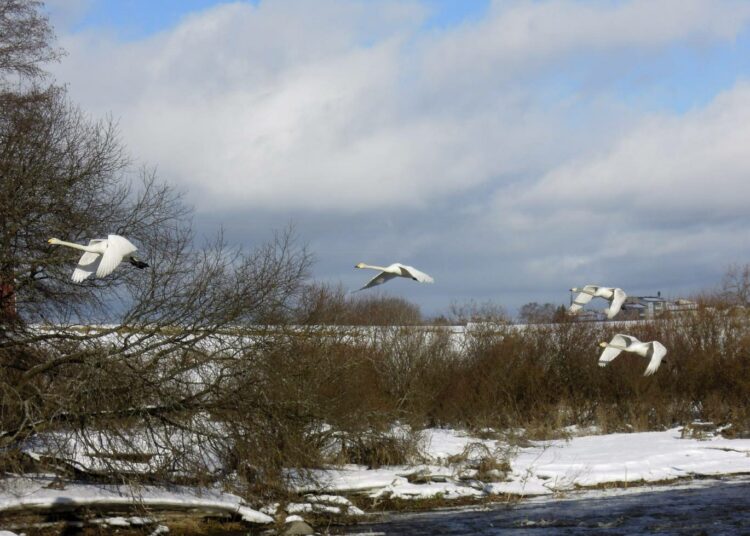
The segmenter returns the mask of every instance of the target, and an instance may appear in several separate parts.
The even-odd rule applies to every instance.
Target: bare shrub
[[[480,442],[470,442],[459,454],[449,457],[447,462],[456,467],[460,477],[471,478],[485,482],[500,482],[507,480],[507,475],[511,470],[510,460],[514,454],[515,449],[511,447],[499,447],[493,450],[484,443]]]
[[[450,344],[450,335],[446,330],[439,328],[402,328],[379,328],[373,331],[370,359],[382,389],[393,403],[393,408],[396,418],[417,426],[434,421],[431,409],[435,403],[450,382],[449,369],[450,365],[457,357]]]
[[[603,431],[619,431],[661,429],[697,418],[746,425],[747,404],[744,393],[749,379],[747,362],[750,357],[750,345],[747,315],[721,308],[702,308],[693,312],[650,322],[636,322],[625,327],[608,324],[566,322],[557,324],[469,330],[461,358],[446,364],[446,372],[452,379],[448,388],[438,396],[432,410],[435,422],[474,429],[523,429],[529,438],[559,437],[561,428],[572,425],[597,426]],[[644,378],[645,361],[639,356],[624,353],[606,368],[598,367],[599,341],[609,340],[614,333],[623,330],[643,340],[660,340],[669,350],[666,360],[656,375]]]
[[[410,430],[399,429],[386,432],[377,432],[373,431],[350,435],[342,438],[340,450],[336,462],[341,463],[350,463],[364,465],[371,469],[375,469],[382,466],[395,465],[405,465],[423,459],[421,448],[421,434]]]

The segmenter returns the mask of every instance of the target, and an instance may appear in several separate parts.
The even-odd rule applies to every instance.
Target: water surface
[[[595,493],[589,492],[574,494],[563,500],[533,500],[511,505],[493,505],[488,507],[413,514],[396,514],[387,516],[380,522],[344,528],[331,532],[335,534],[434,535],[444,534],[459,535],[495,535],[499,534],[558,535],[588,534],[627,535],[637,534],[714,535],[750,534],[750,477],[736,477],[696,482],[692,484],[658,488],[654,491],[619,490]]]

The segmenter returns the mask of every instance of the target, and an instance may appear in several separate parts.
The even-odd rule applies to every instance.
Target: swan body
[[[409,278],[422,283],[433,283],[434,279],[427,274],[416,269],[416,268],[398,263],[394,263],[386,267],[370,265],[361,262],[354,266],[360,269],[371,269],[381,271],[364,286],[357,290],[362,290],[383,284],[392,279],[398,277],[402,277]]]
[[[577,313],[584,305],[588,303],[595,297],[600,297],[610,301],[610,307],[604,310],[608,319],[612,319],[621,309],[627,295],[621,288],[597,286],[598,285],[587,285],[582,288],[572,288],[570,291],[578,293],[569,309],[569,313]]]
[[[600,367],[603,367],[613,360],[623,351],[635,353],[650,360],[643,376],[649,376],[655,374],[668,350],[658,341],[642,342],[636,338],[628,335],[618,334],[613,337],[609,343],[601,341],[600,346],[605,348],[600,357],[598,363]]]
[[[88,245],[83,245],[64,241],[54,238],[49,239],[48,243],[55,245],[60,245],[84,251],[71,277],[74,282],[79,283],[83,281],[93,274],[100,278],[110,275],[122,261],[126,260],[140,269],[147,268],[148,264],[138,259],[134,254],[137,250],[136,246],[124,237],[111,234],[105,239],[91,239]]]

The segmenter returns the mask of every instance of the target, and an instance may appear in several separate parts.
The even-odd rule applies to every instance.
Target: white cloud
[[[249,206],[308,207],[349,211],[389,206],[419,207],[486,182],[541,172],[580,142],[570,139],[560,143],[566,105],[540,106],[533,90],[508,81],[508,69],[533,63],[535,58],[562,54],[576,47],[603,45],[654,45],[694,35],[712,39],[730,39],[742,24],[750,7],[729,2],[733,15],[705,1],[642,1],[609,5],[553,1],[497,3],[484,21],[427,37],[418,30],[427,12],[418,3],[335,1],[320,2],[262,2],[258,7],[245,3],[226,4],[185,18],[177,27],[136,43],[119,43],[91,32],[68,37],[62,42],[71,54],[58,73],[85,108],[120,118],[125,141],[138,158],[157,165],[162,176],[186,186],[194,197],[207,206]],[[462,89],[454,90],[457,77]]]
[[[336,258],[336,266],[357,262],[411,261],[439,278],[434,296],[500,297],[531,289],[537,301],[557,301],[541,294],[591,281],[609,284],[613,278],[646,288],[648,274],[682,270],[700,279],[725,258],[731,262],[743,238],[750,166],[744,155],[750,135],[750,86],[740,83],[701,108],[684,113],[644,109],[617,94],[615,86],[643,62],[657,61],[672,47],[682,47],[686,55],[733,41],[750,23],[750,3],[736,0],[496,1],[482,19],[439,30],[423,28],[427,10],[420,2],[325,0],[225,4],[184,18],[177,26],[140,41],[123,43],[106,34],[90,32],[62,37],[69,54],[56,72],[83,108],[99,115],[111,112],[120,121],[123,138],[137,160],[158,166],[159,175],[184,187],[199,211],[230,214],[250,227],[253,212],[278,213],[281,224],[297,211],[307,223],[319,217],[315,245],[322,258]],[[587,78],[601,76],[602,65],[611,70],[605,83],[580,91]],[[674,276],[685,289],[695,283],[691,278]],[[323,260],[323,269],[339,278],[341,273]],[[403,288],[423,297],[426,290]]]
[[[498,204],[511,210],[516,207],[520,219],[527,210],[546,221],[566,220],[583,225],[599,220],[637,221],[668,225],[670,221],[685,222],[728,220],[746,216],[746,201],[750,196],[750,161],[747,156],[747,148],[750,141],[750,84],[741,83],[716,97],[707,107],[690,111],[683,115],[657,115],[642,119],[639,125],[615,141],[610,149],[596,156],[573,160],[551,170],[537,182],[512,196],[498,195]]]
[[[523,259],[525,276],[560,288],[568,281],[582,284],[588,282],[629,286],[635,292],[660,289],[675,294],[713,285],[727,263],[747,260],[749,214],[746,200],[750,198],[750,160],[746,155],[750,139],[750,84],[738,83],[735,87],[719,95],[705,107],[682,114],[662,114],[645,117],[634,127],[613,141],[610,148],[595,155],[576,158],[553,168],[536,181],[518,189],[501,189],[496,194],[484,222],[499,233],[512,235],[515,239],[508,243],[508,253]],[[715,279],[709,283],[705,282],[708,273]]]
[[[452,76],[452,69],[458,67],[479,77],[483,73],[491,75],[501,68],[509,77],[532,66],[568,55],[575,51],[593,53],[624,47],[656,47],[686,40],[698,44],[734,38],[750,19],[750,4],[741,0],[635,0],[624,2],[591,2],[563,0],[553,0],[541,2],[530,0],[495,0],[487,17],[476,25],[464,26],[437,39],[431,56],[430,69],[442,76]]]

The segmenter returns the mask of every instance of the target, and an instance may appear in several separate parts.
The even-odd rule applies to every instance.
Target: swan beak
[[[53,244],[54,240],[55,239],[51,238],[46,241],[50,244]]]

